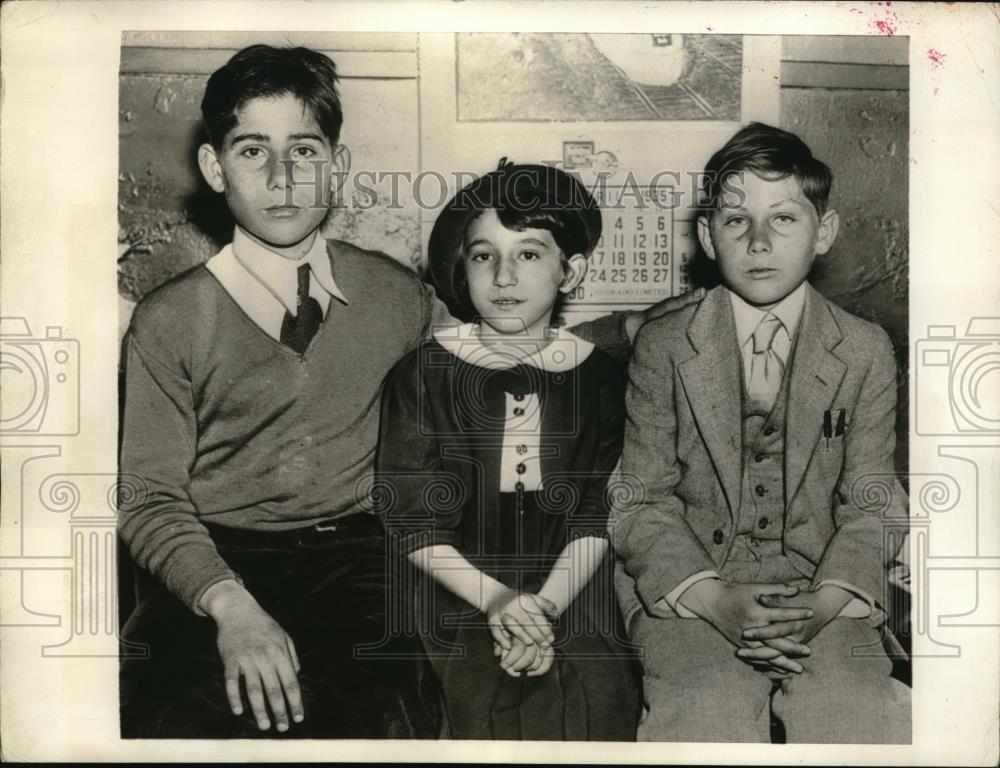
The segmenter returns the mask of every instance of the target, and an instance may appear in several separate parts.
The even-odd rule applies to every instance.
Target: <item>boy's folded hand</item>
[[[801,673],[803,668],[779,648],[772,648],[758,639],[745,637],[746,630],[768,626],[776,622],[791,623],[808,621],[815,612],[809,607],[766,605],[768,596],[794,597],[799,591],[796,587],[784,584],[726,584],[716,580],[704,580],[687,589],[681,599],[684,605],[708,622],[734,645],[739,647],[737,654],[741,659],[756,666],[764,666],[780,672]],[[796,656],[808,655],[809,649],[804,645],[790,640],[785,644],[788,654]]]
[[[852,596],[849,592],[838,587],[827,585],[816,591],[804,591],[795,596],[773,595],[762,596],[762,601],[767,607],[784,608],[807,608],[814,614],[807,620],[777,621],[764,626],[750,628],[744,631],[743,636],[745,640],[760,641],[772,647],[781,647],[784,641],[799,643],[807,643],[827,624],[836,617]]]

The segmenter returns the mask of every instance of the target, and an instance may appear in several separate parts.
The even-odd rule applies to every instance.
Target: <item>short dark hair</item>
[[[721,198],[727,191],[725,183],[728,178],[737,173],[748,171],[765,178],[779,179],[791,176],[797,179],[805,196],[813,205],[819,216],[823,216],[827,208],[833,177],[828,166],[813,156],[808,146],[795,134],[761,123],[753,122],[740,130],[720,149],[712,156],[707,165],[702,209],[707,215],[719,208]]]
[[[336,86],[338,79],[334,62],[324,54],[304,47],[274,47],[258,43],[239,51],[209,77],[201,106],[204,124],[210,141],[216,149],[221,149],[225,137],[237,122],[237,111],[251,99],[270,98],[291,94],[298,98],[310,111],[332,144],[338,143],[343,117],[339,96]]]

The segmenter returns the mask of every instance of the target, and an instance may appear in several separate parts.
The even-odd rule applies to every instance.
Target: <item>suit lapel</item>
[[[721,287],[710,293],[697,309],[688,328],[688,336],[697,354],[678,366],[688,401],[721,483],[734,518],[739,508],[742,470],[741,405],[741,382],[740,353],[736,345],[736,331],[728,293]]]
[[[831,407],[846,370],[846,364],[831,352],[840,342],[842,335],[824,299],[807,284],[807,296],[795,346],[790,376],[786,422],[785,468],[785,502],[790,504],[801,483],[806,469],[820,439],[824,412]]]

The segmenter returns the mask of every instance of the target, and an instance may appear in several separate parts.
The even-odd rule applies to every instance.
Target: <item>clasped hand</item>
[[[523,671],[528,676],[542,676],[549,670],[554,660],[552,645],[555,637],[550,621],[558,616],[556,605],[536,594],[522,593],[508,589],[499,594],[486,608],[485,612],[490,632],[494,641],[494,653],[500,660],[500,665],[510,676],[519,677]]]
[[[807,644],[830,619],[825,610],[820,610],[813,592],[800,592],[794,585],[780,584],[737,584],[721,587],[711,612],[710,622],[729,640],[738,647],[737,656],[751,665],[778,676],[801,673],[804,669],[796,659],[808,656],[812,652]]]

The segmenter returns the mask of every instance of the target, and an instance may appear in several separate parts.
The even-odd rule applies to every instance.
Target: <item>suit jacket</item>
[[[626,397],[627,419],[621,471],[632,492],[620,495],[613,514],[612,540],[625,571],[617,581],[624,615],[630,616],[640,601],[649,609],[691,574],[723,567],[734,540],[742,486],[742,374],[731,301],[720,285],[699,304],[648,322],[637,336]],[[886,564],[896,555],[884,542],[883,525],[886,518],[906,515],[906,498],[893,473],[894,426],[896,398],[895,366],[890,342],[882,328],[844,312],[809,286],[791,365],[785,427],[785,514],[783,551],[815,587],[826,580],[846,585],[877,606],[882,602]],[[845,434],[827,440],[821,435],[825,410],[846,411]]]

